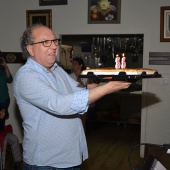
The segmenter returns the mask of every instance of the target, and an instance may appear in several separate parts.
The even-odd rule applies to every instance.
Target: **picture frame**
[[[23,57],[22,54],[22,52],[0,52],[0,57],[2,57],[5,61],[5,62],[9,64],[22,63],[24,64],[26,61]]]
[[[52,11],[51,9],[48,9],[44,10],[27,10],[26,13],[26,26],[28,27],[36,23],[40,23],[50,28],[51,30],[52,28]]]
[[[98,0],[88,0],[88,24],[118,24],[120,23],[121,9],[121,0],[108,0],[104,1]]]
[[[160,10],[160,42],[170,42],[170,6],[164,6],[166,7],[161,7]]]
[[[43,6],[54,5],[67,5],[67,0],[39,0],[39,6]]]

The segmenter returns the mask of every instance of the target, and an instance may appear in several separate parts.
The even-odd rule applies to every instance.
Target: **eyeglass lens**
[[[53,39],[55,40],[49,40],[43,41],[43,45],[46,47],[50,47],[52,43],[53,42],[57,47],[60,43],[61,42],[57,39]]]

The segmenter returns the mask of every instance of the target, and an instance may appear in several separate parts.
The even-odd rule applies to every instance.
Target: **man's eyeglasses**
[[[46,40],[34,43],[29,44],[32,45],[42,43],[44,47],[50,47],[52,43],[53,42],[56,46],[60,45],[61,39],[56,39],[58,38],[51,40]]]

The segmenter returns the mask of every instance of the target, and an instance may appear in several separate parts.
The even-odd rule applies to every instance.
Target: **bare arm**
[[[94,102],[104,96],[113,92],[114,92],[124,89],[128,88],[131,84],[131,83],[123,81],[111,81],[101,86],[98,86],[93,88],[89,88],[89,97],[88,104],[90,104]]]

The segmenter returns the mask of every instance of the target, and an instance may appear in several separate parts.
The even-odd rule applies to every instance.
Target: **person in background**
[[[2,155],[4,165],[5,163],[5,159],[6,149],[7,144],[10,144],[12,149],[15,163],[15,168],[16,170],[20,170],[21,168],[20,166],[21,154],[19,146],[18,138],[13,134],[12,133],[12,129],[11,125],[9,125],[5,126],[5,120],[9,118],[9,114],[8,110],[10,103],[10,98],[8,90],[8,84],[13,82],[13,78],[11,74],[7,64],[3,57],[0,57],[0,110],[0,132],[1,146],[1,150],[3,150]]]
[[[11,83],[13,82],[13,78],[11,74],[7,64],[4,59],[5,58],[0,57],[0,107],[2,107],[6,109],[7,115],[7,116],[9,115],[8,112],[8,108],[10,103],[10,99],[8,89],[8,85],[6,84]]]
[[[107,94],[124,89],[129,87],[130,83],[122,81],[112,81],[102,86],[98,86],[95,84],[88,84],[86,88],[78,85],[80,84],[74,80],[55,62],[59,49],[60,41],[51,29],[43,25],[36,24],[27,28],[24,32],[21,38],[21,47],[23,54],[27,60],[24,66],[19,69],[15,75],[13,88],[15,97],[23,120],[24,135],[23,144],[23,152],[24,170],[32,169],[37,170],[80,170],[80,166],[83,160],[88,159],[88,153],[86,140],[80,116],[86,112],[90,104]]]
[[[80,75],[82,71],[86,69],[86,67],[82,58],[78,57],[74,57],[76,58],[73,58],[72,65],[72,73],[70,75],[73,79],[77,81],[82,85],[85,87],[86,87],[88,82],[86,81],[89,79],[85,78],[79,78],[79,74]]]
[[[8,117],[9,117],[7,111],[2,107],[0,107],[0,147],[2,154],[2,159],[1,157],[3,164],[3,169],[5,169],[5,163],[6,153],[6,149],[8,144],[11,145],[12,152],[14,161],[15,162],[14,166],[14,170],[22,170],[22,157],[19,143],[18,138],[17,136],[13,134],[12,127],[11,125],[6,125],[5,127],[5,122]]]
[[[73,58],[72,63],[72,73],[70,74],[70,78],[71,77],[76,81],[80,83],[83,87],[86,87],[88,83],[88,79],[86,78],[80,78],[79,75],[80,75],[82,71],[86,69],[86,67],[82,58],[78,57],[74,57],[76,58]],[[86,124],[87,114],[88,110],[87,112],[82,115],[81,114],[81,118],[83,125],[85,132],[86,130]],[[94,106],[94,104],[91,104],[91,106]]]

